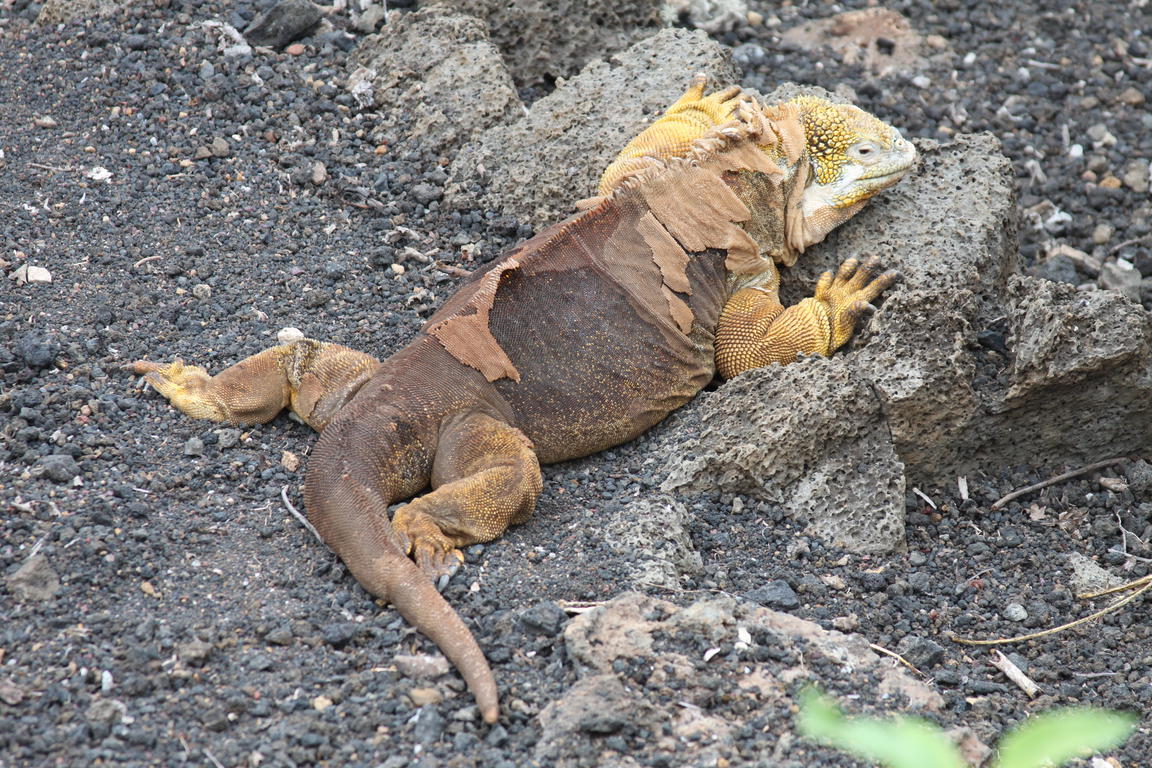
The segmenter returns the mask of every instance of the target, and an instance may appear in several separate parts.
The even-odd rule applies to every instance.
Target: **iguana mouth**
[[[900,168],[886,173],[880,173],[873,175],[865,175],[860,177],[859,181],[867,181],[875,183],[883,183],[885,182],[894,183],[904,176],[906,168]]]

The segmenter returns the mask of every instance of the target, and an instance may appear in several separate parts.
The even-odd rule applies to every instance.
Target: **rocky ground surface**
[[[848,95],[921,142],[928,168],[951,168],[966,190],[984,166],[947,165],[956,135],[991,131],[1009,159],[1017,201],[986,200],[1014,214],[949,222],[958,238],[977,225],[1019,242],[999,265],[1074,286],[1064,290],[1002,277],[1004,316],[975,291],[968,347],[974,396],[1024,381],[1016,362],[1032,354],[1031,395],[1094,389],[1077,362],[1048,361],[1017,343],[1034,315],[1015,311],[1023,296],[1047,296],[1089,334],[1109,331],[1092,311],[1119,305],[1138,336],[1152,306],[1149,73],[1148,8],[1115,4],[892,4],[906,19],[834,16],[830,5],[759,6],[733,13],[673,2],[672,23],[702,29],[672,61],[635,47],[611,65],[586,62],[650,37],[662,22],[655,2],[555,21],[513,12],[519,4],[475,3],[487,25],[440,10],[330,8],[295,41],[279,22],[239,36],[271,3],[159,1],[64,22],[60,4],[2,0],[0,21],[0,511],[0,765],[260,765],[858,765],[796,736],[791,699],[800,680],[812,677],[857,712],[916,711],[952,730],[974,759],[1021,717],[1056,705],[1087,704],[1145,712],[1152,704],[1147,605],[1139,602],[1087,627],[1003,649],[1041,688],[1033,700],[1006,680],[985,650],[953,644],[948,635],[1007,636],[1042,629],[1090,611],[1075,592],[1146,575],[1152,552],[1152,470],[1148,450],[994,508],[1004,493],[1076,467],[1040,452],[1036,462],[954,432],[966,456],[946,455],[906,424],[892,421],[896,454],[921,474],[900,479],[905,545],[892,554],[860,554],[815,535],[784,501],[734,482],[669,487],[679,457],[715,462],[688,439],[712,422],[723,386],[635,442],[584,460],[548,468],[537,517],[469,557],[446,591],[492,660],[505,698],[502,722],[487,728],[431,644],[371,600],[287,512],[281,494],[297,504],[312,435],[286,417],[249,430],[189,421],[120,369],[127,360],[182,356],[217,370],[272,343],[282,326],[378,353],[398,348],[468,271],[590,192],[589,162],[527,160],[509,137],[593,132],[612,120],[570,105],[607,91],[616,111],[644,120],[683,85],[682,67],[724,74],[712,42],[728,48],[742,84],[766,92],[789,80]],[[911,284],[877,315],[866,344],[837,361],[801,363],[794,372],[880,365],[900,307],[948,306]],[[1084,444],[1106,445],[1139,382],[1114,380],[1071,419]],[[1152,748],[1147,721],[1107,765],[1142,766]],[[1123,368],[1147,353],[1105,339],[1097,363]],[[357,72],[376,61],[420,75],[388,81]],[[831,247],[884,221],[883,200]],[[867,650],[869,643],[901,653],[918,673]],[[459,70],[484,74],[484,89],[469,92]],[[612,152],[613,139],[600,132],[587,152]],[[894,217],[910,211],[900,190],[887,202]],[[594,22],[601,34],[574,36],[564,27]],[[970,153],[990,143],[965,137],[956,145]],[[964,464],[963,480],[932,469]],[[421,45],[433,32],[456,45]],[[1013,423],[989,422],[1007,440]],[[75,3],[93,14],[109,3]]]

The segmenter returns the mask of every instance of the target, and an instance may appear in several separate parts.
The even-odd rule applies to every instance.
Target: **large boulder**
[[[704,72],[720,84],[736,80],[728,49],[698,31],[671,29],[659,32],[606,61],[594,60],[578,75],[558,85],[554,92],[536,101],[521,119],[492,127],[459,152],[451,167],[447,197],[448,205],[501,211],[539,228],[571,215],[575,200],[595,194],[600,174],[629,140],[643,129],[683,93],[693,73]]]
[[[523,107],[499,49],[490,41],[486,23],[473,15],[452,12],[440,5],[412,13],[390,15],[390,23],[378,34],[365,38],[350,58],[347,88],[363,107],[376,110],[380,117],[373,136],[376,141],[393,145],[396,151],[417,149],[424,153],[447,154],[494,125],[510,122],[513,117],[522,113]]]
[[[537,86],[573,75],[592,59],[609,56],[658,31],[662,25],[661,12],[664,0],[474,0],[433,0],[459,11],[477,16],[487,21],[492,40],[503,53],[507,66],[517,83],[527,86]],[[434,2],[421,2],[422,7]]]

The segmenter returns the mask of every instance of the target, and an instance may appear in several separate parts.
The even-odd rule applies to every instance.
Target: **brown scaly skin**
[[[705,97],[700,76],[667,114],[629,144],[603,176],[600,197],[585,202],[587,210],[510,250],[464,283],[409,345],[383,362],[342,346],[302,339],[261,352],[212,377],[199,367],[138,361],[131,367],[176,406],[193,417],[241,423],[264,423],[286,407],[322,433],[308,465],[304,494],[308,515],[323,538],[370,593],[392,603],[406,619],[435,642],[462,673],[488,723],[498,719],[495,679],[470,631],[439,594],[432,580],[450,575],[462,560],[459,548],[494,538],[530,516],[541,488],[540,464],[584,456],[634,438],[690,399],[719,372],[725,378],[770,362],[791,363],[798,353],[829,355],[849,339],[858,321],[897,276],[852,260],[821,278],[815,296],[787,309],[779,303],[777,263],[787,264],[909,169],[916,154],[894,129],[853,107],[807,99],[766,107],[734,88]],[[398,510],[390,523],[387,506],[431,489]]]

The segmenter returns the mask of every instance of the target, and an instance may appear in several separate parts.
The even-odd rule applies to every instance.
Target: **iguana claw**
[[[872,257],[861,263],[857,258],[850,258],[844,261],[834,275],[830,270],[822,275],[816,288],[814,298],[830,307],[832,331],[832,348],[836,349],[850,338],[860,320],[877,310],[872,302],[902,277],[898,271],[890,270],[881,273],[882,263],[878,258]]]

